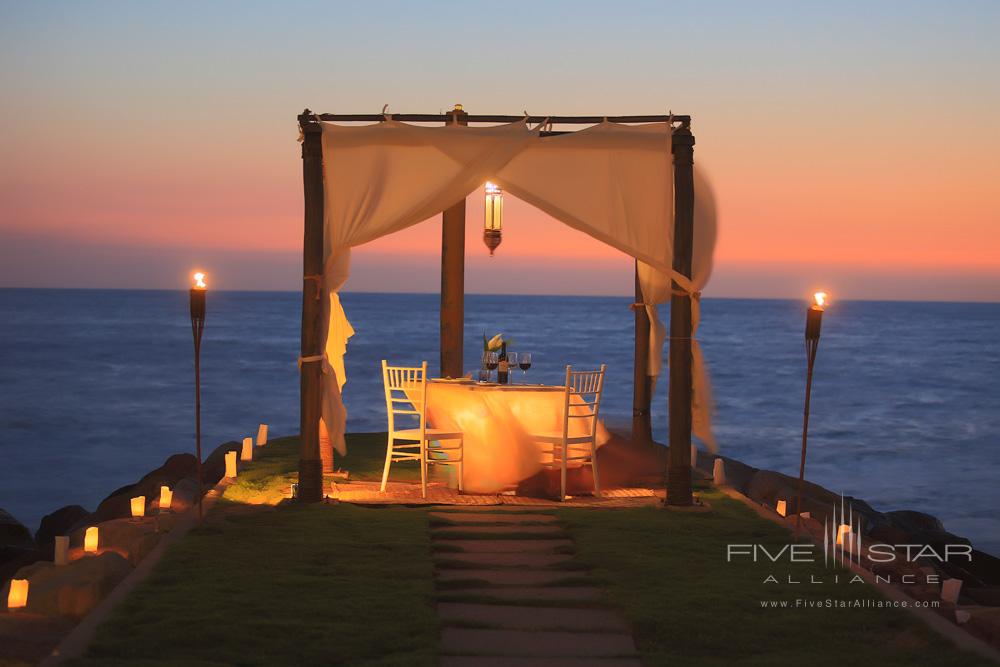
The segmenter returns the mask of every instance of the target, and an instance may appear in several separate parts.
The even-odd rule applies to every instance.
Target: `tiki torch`
[[[827,293],[818,291],[814,296],[815,302],[807,311],[805,334],[805,345],[807,364],[806,385],[805,394],[800,467],[796,505],[797,518],[796,523],[797,530],[801,525],[802,508],[801,503],[806,459],[808,427],[810,411],[811,387],[815,360],[817,353],[821,330],[823,312],[827,301]]]
[[[194,274],[195,285],[190,289],[190,311],[194,345],[195,401],[195,423],[198,489],[198,504],[199,522],[203,516],[202,502],[203,484],[201,442],[200,374],[200,351],[202,335],[205,323],[207,286],[204,281],[205,277],[204,273],[199,272]]]

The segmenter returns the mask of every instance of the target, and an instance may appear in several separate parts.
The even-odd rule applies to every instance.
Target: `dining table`
[[[428,379],[426,412],[428,424],[431,428],[463,432],[464,454],[464,488],[467,493],[488,494],[515,489],[520,482],[537,474],[551,459],[551,446],[534,439],[532,434],[562,434],[565,418],[565,386],[530,384],[503,384],[473,381],[464,379]],[[569,437],[587,435],[591,419],[569,419]],[[599,419],[595,425],[597,448],[603,445],[611,438],[603,423]],[[571,393],[570,412],[582,400]]]

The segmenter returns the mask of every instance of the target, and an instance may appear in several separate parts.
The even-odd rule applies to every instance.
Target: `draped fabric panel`
[[[694,165],[695,206],[694,211],[694,230],[691,285],[687,293],[692,294],[692,379],[693,387],[692,410],[692,431],[713,453],[718,450],[711,426],[711,414],[713,409],[709,377],[697,336],[700,319],[700,293],[710,278],[717,235],[717,215],[714,194],[708,180],[700,166]],[[672,277],[641,261],[637,265],[641,291],[651,328],[648,374],[655,379],[660,375],[667,330],[659,315],[658,306],[670,301],[673,292]]]
[[[665,123],[628,126],[606,122],[569,134],[542,138],[524,122],[491,127],[419,127],[389,120],[373,125],[350,128],[322,122],[325,192],[324,276],[326,334],[323,418],[332,444],[343,454],[346,414],[341,397],[346,377],[344,366],[347,342],[354,333],[337,296],[349,274],[351,248],[418,223],[452,206],[488,180],[573,227],[640,260],[640,281],[645,300],[655,315],[655,304],[669,300],[671,278],[692,294],[708,280],[715,233],[714,209],[698,206],[703,197],[696,170],[695,267],[692,280],[673,272],[673,176],[670,126]],[[664,335],[659,317],[650,317],[658,348],[650,355],[652,375],[658,373]],[[696,400],[695,424],[709,425],[707,411],[699,417],[697,410],[708,406],[708,402]],[[706,378],[699,353],[695,354],[695,378]]]
[[[324,189],[325,200],[324,221],[324,320],[327,324],[323,385],[323,418],[330,442],[341,454],[345,453],[346,410],[341,395],[346,379],[344,359],[348,339],[354,334],[337,294],[350,274],[350,248],[412,226],[460,201],[506,164],[535,134],[522,122],[497,127],[471,128],[454,125],[434,128],[420,127],[387,120],[373,126],[347,127],[323,123]]]

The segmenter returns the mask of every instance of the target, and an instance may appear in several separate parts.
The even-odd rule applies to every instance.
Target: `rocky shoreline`
[[[31,582],[28,611],[81,619],[112,590],[152,550],[181,514],[194,505],[199,497],[196,456],[184,453],[169,456],[164,463],[135,482],[114,490],[91,512],[79,505],[64,506],[44,516],[34,534],[9,513],[0,508],[0,589],[5,609],[10,579],[27,577]],[[240,452],[242,443],[231,441],[219,445],[203,462],[204,492],[214,487],[225,475],[225,455],[231,451]],[[87,527],[99,527],[99,547],[95,558],[79,558]],[[70,563],[59,567],[54,566],[56,536],[69,536]],[[138,522],[132,520],[131,498],[145,496],[145,516],[155,520]],[[159,513],[160,486],[167,486],[173,491],[169,512]]]
[[[112,491],[92,513],[78,505],[64,506],[43,517],[34,535],[14,517],[0,508],[0,588],[5,600],[10,578],[30,576],[32,581],[31,607],[43,613],[82,617],[108,593],[153,548],[176,517],[197,502],[196,458],[187,453],[170,455],[163,464],[133,483]],[[962,603],[1000,608],[1000,558],[975,549],[970,540],[947,531],[940,520],[928,514],[911,510],[877,511],[861,498],[843,497],[861,521],[860,530],[865,540],[890,544],[921,544],[941,551],[947,543],[973,546],[971,563],[928,561],[926,566],[935,569],[943,578],[962,579]],[[797,479],[772,471],[755,468],[732,458],[699,452],[695,466],[710,477],[717,458],[725,463],[726,485],[761,505],[774,508],[779,500],[786,500],[790,510],[797,492]],[[55,536],[69,535],[71,551],[82,550],[85,530],[90,526],[100,526],[100,551],[97,558],[71,559],[70,565],[57,568],[53,566]],[[818,524],[832,520],[833,508],[841,506],[842,496],[808,481],[803,487],[803,508]],[[219,445],[204,461],[203,472],[206,491],[219,482],[225,473],[225,455],[231,451],[240,452],[241,442],[231,441]],[[131,498],[146,496],[146,515],[158,517],[155,522],[131,522]],[[167,485],[174,491],[170,514],[157,513],[160,486]],[[73,594],[58,593],[69,588]]]

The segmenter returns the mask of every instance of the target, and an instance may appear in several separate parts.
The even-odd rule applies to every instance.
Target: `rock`
[[[117,553],[111,551],[96,555],[89,555],[72,561],[66,565],[58,567],[47,561],[38,562],[18,570],[14,578],[29,580],[28,598],[26,611],[51,616],[61,615],[79,618],[85,615],[105,597],[133,569],[127,560]],[[8,583],[2,593],[4,600],[10,587]]]
[[[241,452],[242,446],[242,442],[230,441],[218,446],[203,462],[203,478],[206,488],[210,488],[219,482],[225,473],[225,454],[231,451]]]
[[[10,514],[4,510],[0,508],[0,582],[5,582],[10,579],[17,570],[44,557],[44,553],[38,550],[28,528],[22,524]],[[5,605],[5,597],[1,603]]]
[[[41,520],[38,530],[35,535],[35,540],[39,547],[45,549],[51,549],[54,543],[54,537],[61,535],[68,535],[75,524],[90,513],[80,505],[69,505],[61,508],[45,516]]]
[[[196,504],[199,493],[199,487],[196,479],[192,477],[187,477],[177,482],[173,488],[173,494],[171,502],[171,512],[178,514],[186,511]]]
[[[876,511],[864,501],[850,496],[842,496],[806,480],[802,488],[802,511],[810,513],[812,518],[821,524],[825,521],[832,521],[835,506],[839,510],[842,502],[855,514],[856,520],[861,519],[861,531],[867,534],[878,526],[886,525],[885,516]],[[759,470],[753,474],[744,493],[757,502],[773,507],[778,499],[784,499],[787,503],[789,517],[796,513],[795,504],[798,487],[798,478],[767,470]],[[729,470],[727,461],[727,475]]]
[[[1000,559],[990,554],[980,551],[974,549],[972,553],[972,561],[963,566],[988,586],[1000,587]]]
[[[921,512],[910,510],[897,510],[884,513],[886,517],[892,525],[908,532],[913,533],[923,531],[944,531],[944,527],[941,521],[931,515]]]
[[[181,479],[195,474],[197,463],[195,455],[186,454],[175,454],[167,458],[163,465],[147,474],[135,484],[125,486],[116,490],[102,501],[94,513],[78,521],[72,526],[73,530],[115,519],[131,517],[131,498],[138,496],[146,496],[147,514],[159,496],[161,484],[173,487]]]
[[[724,460],[725,480],[726,485],[746,495],[750,482],[759,469],[747,465],[735,459],[719,456],[711,456],[710,459],[720,459]],[[713,473],[714,471],[714,460],[713,462]],[[704,458],[699,455],[699,459]]]
[[[991,607],[1000,607],[1000,586],[988,586],[982,587],[968,586],[962,591],[963,597],[967,598],[980,605]]]
[[[152,517],[137,521],[130,519],[117,519],[97,524],[99,530],[98,553],[109,551],[117,553],[134,565],[147,555],[156,545],[164,532],[170,528],[176,520],[173,514],[160,517]],[[71,559],[81,556],[86,526],[70,534]]]
[[[0,585],[5,584],[17,571],[23,567],[47,558],[51,559],[51,554],[47,554],[45,551],[34,548],[28,549],[17,547],[0,547]],[[0,599],[0,609],[5,603],[5,598]]]
[[[965,610],[971,615],[969,619],[965,625],[970,632],[991,643],[996,643],[998,637],[1000,637],[1000,608],[991,607],[993,608],[969,608]]]
[[[12,547],[22,549],[33,549],[35,545],[29,530],[14,517],[0,507],[0,547]]]

